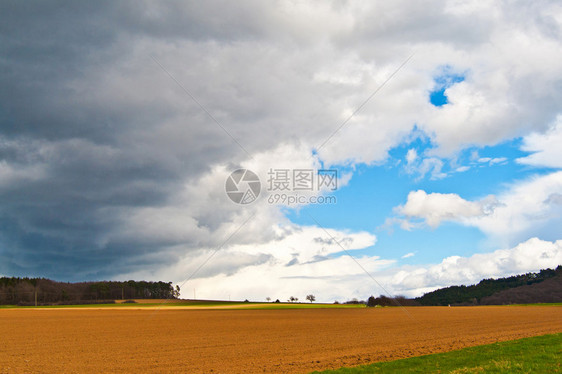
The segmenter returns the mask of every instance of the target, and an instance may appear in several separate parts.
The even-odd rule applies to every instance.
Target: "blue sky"
[[[411,190],[423,190],[429,193],[454,193],[468,200],[476,200],[489,195],[496,195],[506,190],[510,184],[533,175],[548,173],[549,169],[532,167],[520,164],[515,160],[530,154],[521,150],[521,138],[510,139],[494,146],[478,147],[466,147],[452,159],[445,160],[442,176],[435,178],[428,174],[422,176],[408,172],[405,165],[407,152],[413,149],[420,155],[429,154],[434,147],[429,137],[415,127],[411,135],[415,138],[389,150],[387,159],[375,165],[361,165],[354,168],[337,168],[340,173],[352,173],[353,177],[348,184],[331,194],[337,198],[337,204],[312,205],[286,210],[287,217],[293,222],[300,225],[313,225],[317,219],[325,227],[373,232],[377,237],[377,244],[357,252],[356,255],[372,255],[397,259],[402,264],[430,264],[452,255],[467,256],[492,249],[485,242],[485,236],[480,230],[457,223],[448,223],[436,228],[427,227],[411,230],[404,230],[397,225],[387,224],[387,219],[397,216],[394,208],[404,203]],[[444,90],[465,79],[463,75],[446,73],[452,68],[448,66],[442,69],[445,73],[435,78],[435,89],[429,93],[428,98],[432,105],[439,107],[449,104]],[[487,159],[500,161],[490,163]],[[457,171],[465,166],[466,171]],[[400,257],[414,253],[406,258]]]
[[[388,160],[382,165],[367,166],[362,164],[353,171],[353,176],[349,183],[332,194],[337,197],[337,204],[322,205],[318,204],[287,210],[287,215],[291,221],[300,225],[309,225],[314,223],[313,217],[325,226],[339,229],[362,230],[373,232],[377,237],[377,244],[359,253],[394,258],[399,258],[408,253],[415,252],[415,256],[400,261],[404,263],[413,264],[433,263],[448,255],[456,255],[467,256],[488,249],[483,242],[484,236],[478,229],[454,223],[449,223],[436,229],[426,227],[418,230],[406,231],[395,225],[385,227],[385,220],[396,215],[392,209],[405,202],[410,191],[421,189],[427,192],[455,193],[468,200],[473,200],[504,191],[509,183],[549,170],[533,168],[519,164],[515,160],[528,154],[519,150],[521,139],[512,140],[496,146],[479,148],[471,147],[463,151],[457,159],[458,166],[470,166],[469,170],[462,172],[456,172],[447,164],[444,169],[446,176],[433,180],[429,174],[421,178],[417,175],[408,174],[404,168],[406,154],[409,149],[416,149],[420,155],[432,148],[431,143],[419,138],[412,142],[403,144],[390,150]],[[507,158],[500,164],[490,164],[471,160],[471,154],[478,152],[479,158]],[[345,173],[348,169],[344,168],[339,171]]]

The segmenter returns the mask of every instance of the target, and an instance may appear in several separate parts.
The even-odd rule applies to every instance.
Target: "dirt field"
[[[464,347],[549,333],[562,332],[562,307],[467,307],[463,308],[429,307],[407,308],[407,312],[396,308],[272,310],[134,310],[28,309],[0,310],[0,373],[27,372],[204,372],[225,373],[248,372],[306,372],[452,350]]]

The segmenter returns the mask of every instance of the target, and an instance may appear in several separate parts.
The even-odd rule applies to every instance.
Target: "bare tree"
[[[270,302],[271,298],[270,297],[266,297],[266,301],[269,302]]]
[[[310,294],[306,296],[306,300],[309,300],[311,303],[315,301],[316,300],[314,295]]]

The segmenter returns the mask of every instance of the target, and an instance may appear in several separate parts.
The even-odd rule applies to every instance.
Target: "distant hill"
[[[35,305],[36,301],[38,305],[65,304],[86,304],[111,301],[118,299],[164,299],[177,298],[179,294],[179,287],[174,288],[171,282],[127,281],[109,281],[73,283],[59,282],[43,278],[0,277],[0,305]]]
[[[562,302],[562,274],[559,274],[553,278],[547,279],[541,282],[509,289],[497,292],[490,296],[485,297],[480,300],[480,305],[494,305],[517,304],[540,303],[549,303]]]
[[[475,285],[467,286],[453,286],[436,290],[414,299],[422,305],[497,305],[521,303],[562,302],[562,266],[558,266],[555,270],[549,269],[542,270],[537,273],[530,273],[503,278],[493,279],[485,279]]]

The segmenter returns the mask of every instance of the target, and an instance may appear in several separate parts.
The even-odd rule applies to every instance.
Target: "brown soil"
[[[562,332],[562,307],[423,307],[405,308],[265,310],[185,310],[161,309],[157,310],[81,309],[0,309],[0,373],[31,372],[187,372],[191,373],[282,372],[306,372],[447,351],[465,347],[543,334]]]

